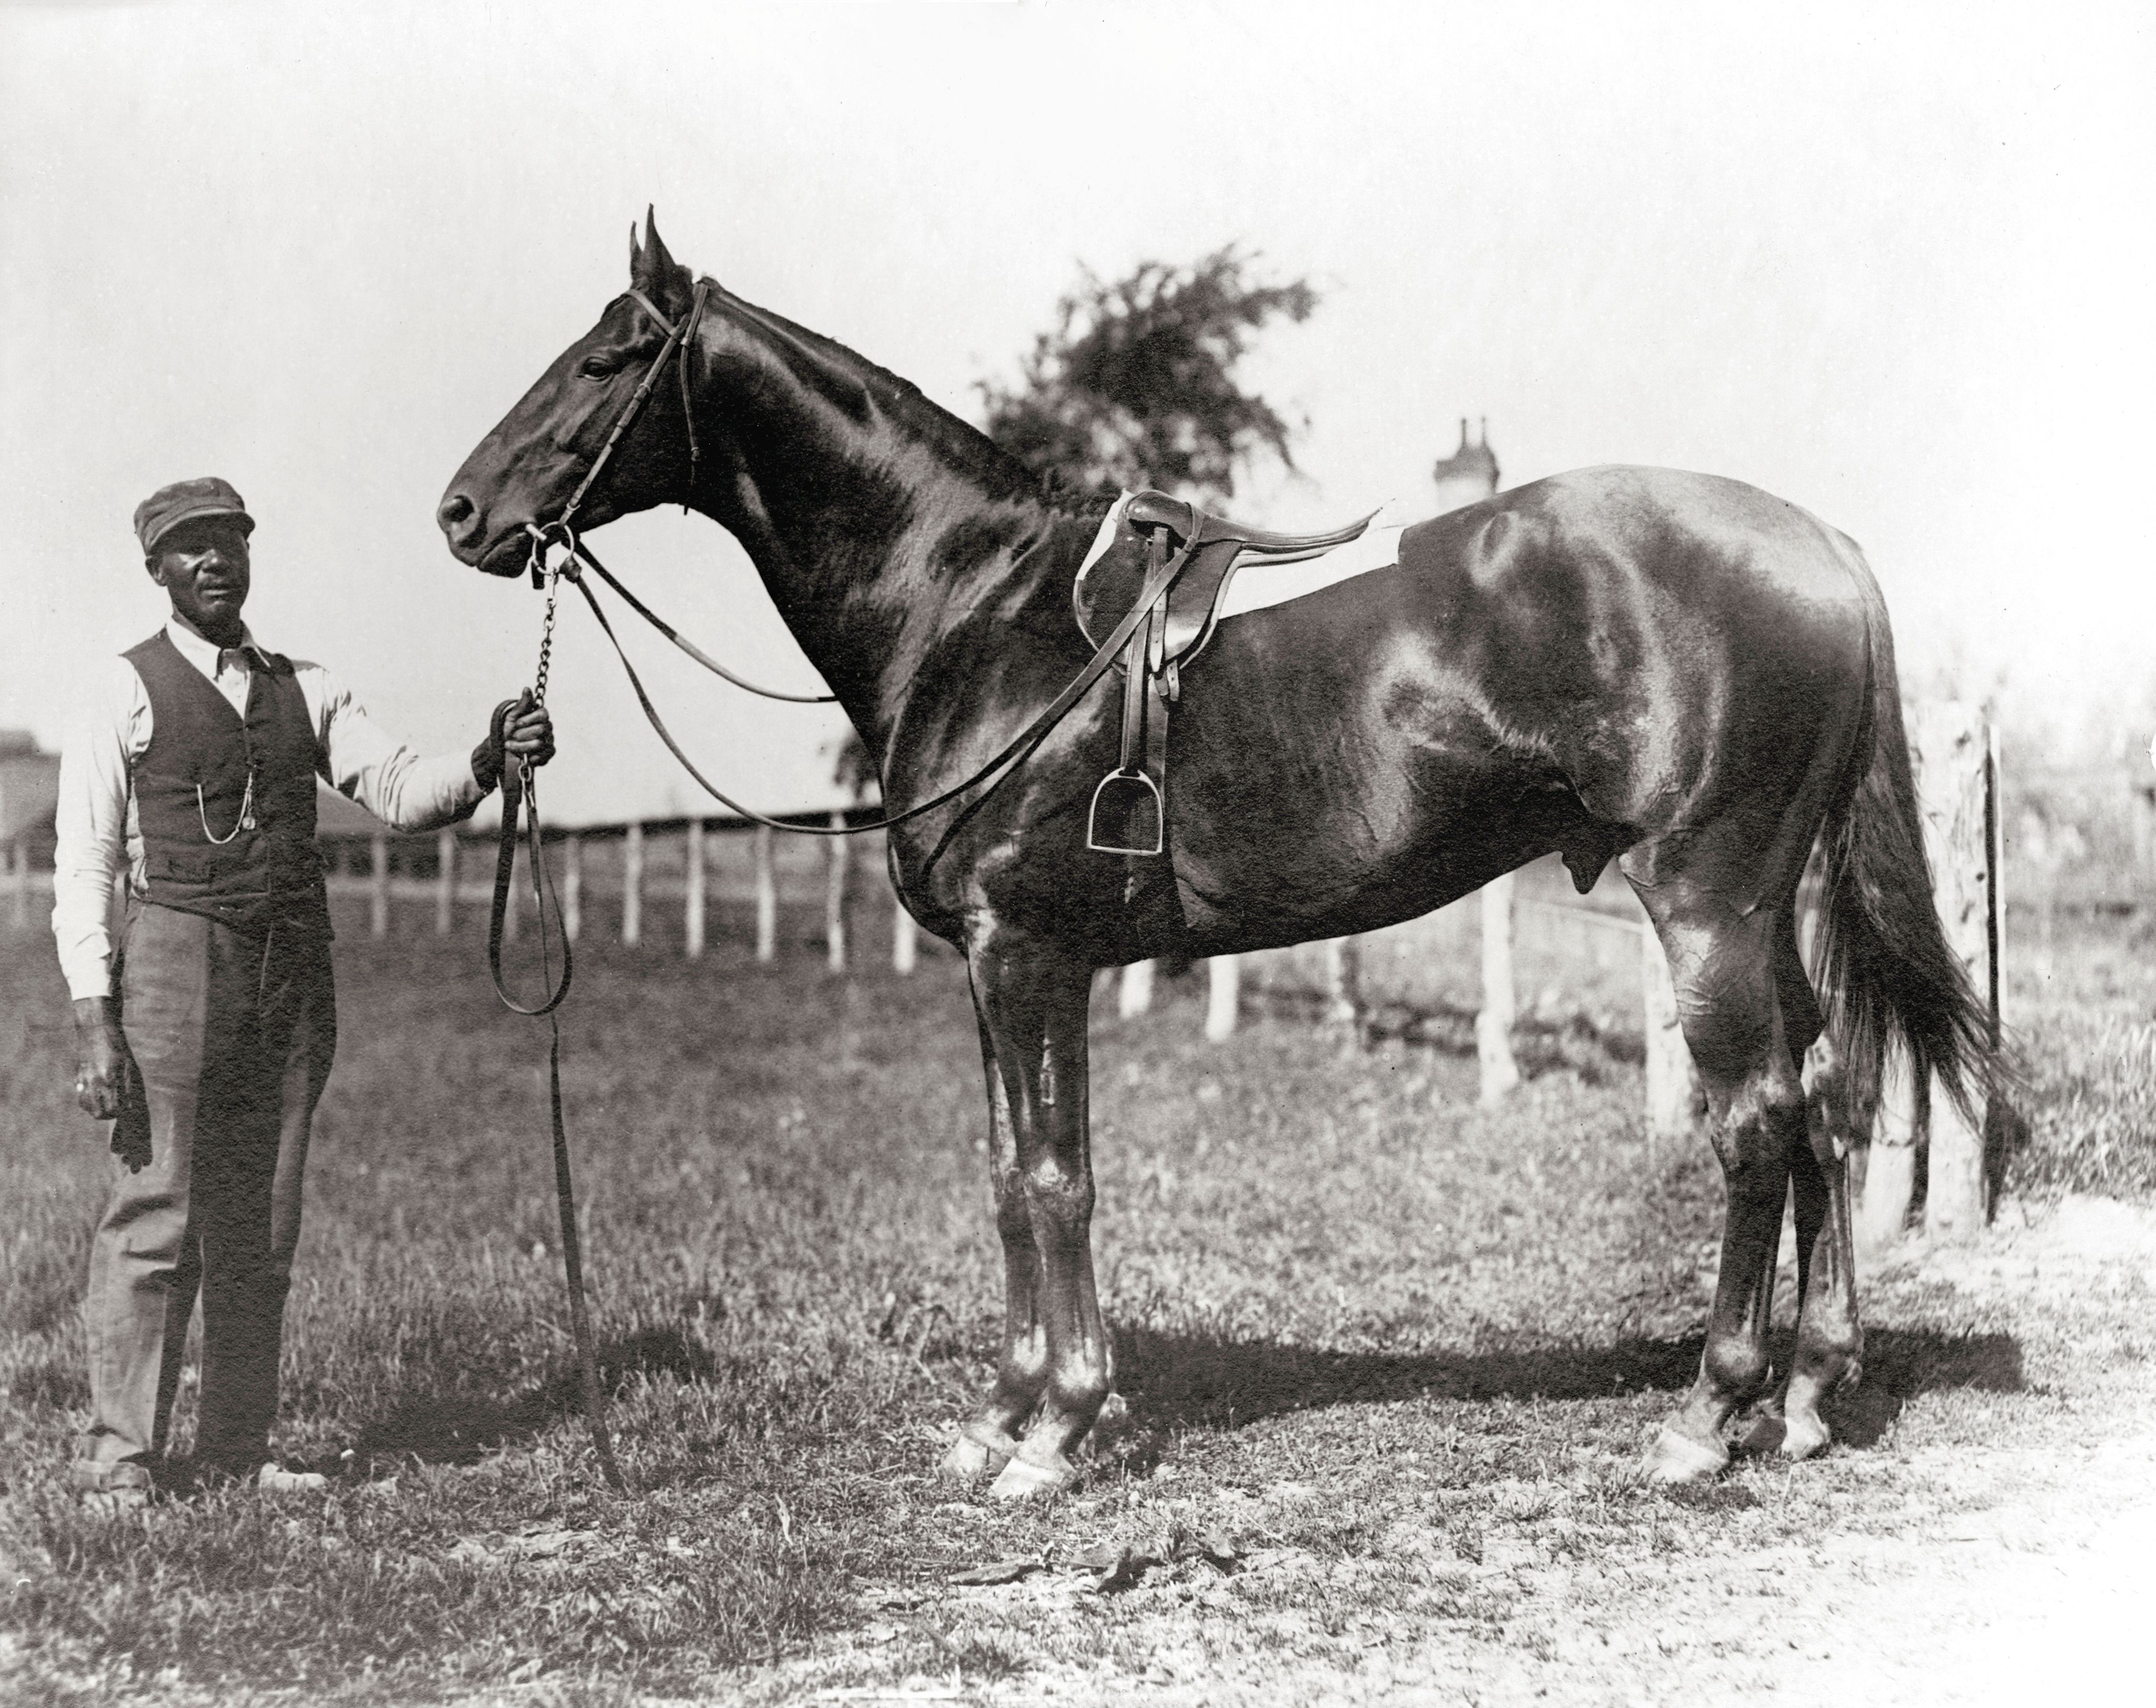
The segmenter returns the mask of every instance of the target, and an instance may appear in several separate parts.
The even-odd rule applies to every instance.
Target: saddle
[[[1206,513],[1186,501],[1151,490],[1124,495],[1111,509],[1073,585],[1074,613],[1081,633],[1095,647],[1122,622],[1156,574],[1166,567],[1170,579],[1116,662],[1125,678],[1119,763],[1096,787],[1089,813],[1087,845],[1091,851],[1137,857],[1158,856],[1164,851],[1166,751],[1169,709],[1179,700],[1181,669],[1204,648],[1218,625],[1219,605],[1235,572],[1245,564],[1276,565],[1305,561],[1360,537],[1377,512],[1337,529],[1303,536],[1269,532]]]

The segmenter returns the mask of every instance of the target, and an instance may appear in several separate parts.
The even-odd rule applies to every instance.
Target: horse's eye
[[[605,356],[593,355],[586,358],[580,365],[579,372],[583,377],[598,379],[610,378],[618,370],[618,364]]]

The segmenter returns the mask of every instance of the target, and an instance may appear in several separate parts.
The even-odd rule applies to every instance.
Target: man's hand
[[[124,1051],[110,998],[96,997],[76,999],[73,1005],[78,1048],[78,1065],[75,1088],[79,1104],[86,1113],[99,1120],[114,1120],[121,1112]]]
[[[543,766],[554,756],[555,747],[550,714],[526,689],[515,702],[505,702],[496,709],[487,736],[473,752],[474,775],[483,788],[490,790],[498,785],[506,763],[521,758],[534,767]]]

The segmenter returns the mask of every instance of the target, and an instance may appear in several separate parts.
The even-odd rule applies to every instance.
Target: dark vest
[[[254,660],[244,720],[162,631],[125,654],[146,686],[152,717],[152,736],[131,777],[145,853],[148,901],[258,933],[277,925],[331,935],[322,865],[315,846],[316,775],[325,767],[315,729],[290,661],[275,654]]]

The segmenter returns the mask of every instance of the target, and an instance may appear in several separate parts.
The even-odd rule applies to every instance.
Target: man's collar
[[[182,655],[213,679],[218,671],[222,654],[226,650],[198,633],[176,615],[168,618],[165,631]],[[249,629],[243,624],[239,650],[247,656],[251,665],[266,665],[267,657]]]

